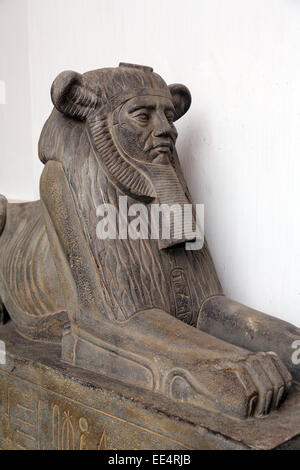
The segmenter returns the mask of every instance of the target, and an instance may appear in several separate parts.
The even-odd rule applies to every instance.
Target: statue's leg
[[[201,330],[236,345],[252,351],[275,351],[283,361],[292,374],[295,380],[300,381],[300,365],[295,363],[293,358],[295,342],[300,341],[300,329],[289,323],[246,306],[224,296],[215,296],[208,299],[203,303],[199,313],[197,327]]]

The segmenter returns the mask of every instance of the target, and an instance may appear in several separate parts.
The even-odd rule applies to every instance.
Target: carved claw
[[[227,359],[218,361],[198,371],[199,378],[186,371],[174,370],[169,374],[166,382],[169,386],[169,393],[172,398],[184,402],[188,402],[198,406],[212,406],[227,414],[232,414],[243,418],[263,416],[278,408],[286,396],[292,382],[291,375],[276,354],[272,352],[266,353],[262,352],[245,356],[246,357],[235,362]]]
[[[263,416],[278,408],[287,395],[292,383],[292,376],[277,355],[273,352],[261,352],[248,356],[245,360],[240,362],[232,368],[236,373],[248,394],[248,416]]]

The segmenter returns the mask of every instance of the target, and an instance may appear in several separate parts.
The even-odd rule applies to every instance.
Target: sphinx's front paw
[[[271,411],[278,408],[285,398],[292,383],[292,376],[275,352],[258,352],[260,353],[251,354],[237,362],[225,361],[221,363],[218,367],[227,378],[223,382],[229,381],[236,384],[232,388],[231,402],[237,410],[240,403],[240,414],[245,417],[266,415]]]
[[[250,378],[253,383],[256,390],[256,396],[249,404],[249,416],[259,416],[267,414],[271,411],[278,408],[279,406],[285,398],[292,383],[292,376],[275,352],[261,352],[249,356],[242,362],[243,366],[249,374]]]
[[[243,418],[262,416],[267,414],[271,411],[277,409],[285,398],[292,383],[292,376],[276,354],[272,352],[261,352],[253,354],[248,354],[238,359],[233,360],[228,358],[201,365],[200,369],[192,371],[173,369],[165,380],[166,393],[174,399],[184,402],[188,402],[201,407],[215,408],[224,413],[233,415]]]

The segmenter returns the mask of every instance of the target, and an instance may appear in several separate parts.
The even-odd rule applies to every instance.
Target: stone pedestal
[[[58,346],[28,341],[16,333],[11,322],[0,328],[0,339],[6,342],[6,364],[0,366],[0,448],[7,449],[180,449],[262,449],[293,448],[300,449],[300,386],[295,383],[287,400],[277,412],[273,412],[265,418],[241,420],[230,418],[205,410],[198,410],[191,406],[173,402],[161,396],[126,386],[108,379],[62,363]]]

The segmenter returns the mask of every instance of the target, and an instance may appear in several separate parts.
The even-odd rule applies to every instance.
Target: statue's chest
[[[103,175],[98,173],[97,183],[89,184],[85,181],[84,187],[90,186],[91,192],[82,192],[79,209],[84,222],[85,232],[98,268],[102,283],[106,285],[107,295],[106,299],[118,320],[127,319],[139,311],[156,307],[163,310],[190,324],[195,323],[202,301],[206,298],[221,292],[221,288],[208,251],[205,246],[201,251],[187,251],[184,246],[160,250],[158,240],[151,238],[151,227],[148,227],[148,236],[144,239],[140,238],[134,239],[130,234],[129,225],[131,219],[127,217],[130,207],[137,202],[127,197],[128,211],[125,215],[128,223],[127,229],[122,239],[118,239],[120,235],[119,218],[120,196],[125,197]],[[116,237],[100,238],[96,228],[103,217],[103,204],[114,209],[117,223]],[[149,214],[148,221],[150,225],[151,218]],[[149,213],[150,206],[146,206]]]
[[[182,248],[176,248],[168,250],[159,250],[157,240],[112,240],[98,241],[98,248],[96,257],[99,268],[111,297],[111,304],[115,306],[116,315],[119,319],[123,317],[127,318],[139,311],[155,307],[163,310],[189,324],[195,323],[202,301],[206,298],[221,292],[220,286],[216,275],[207,253],[203,253],[200,260],[198,255],[187,252]],[[202,262],[202,266],[198,263]]]

